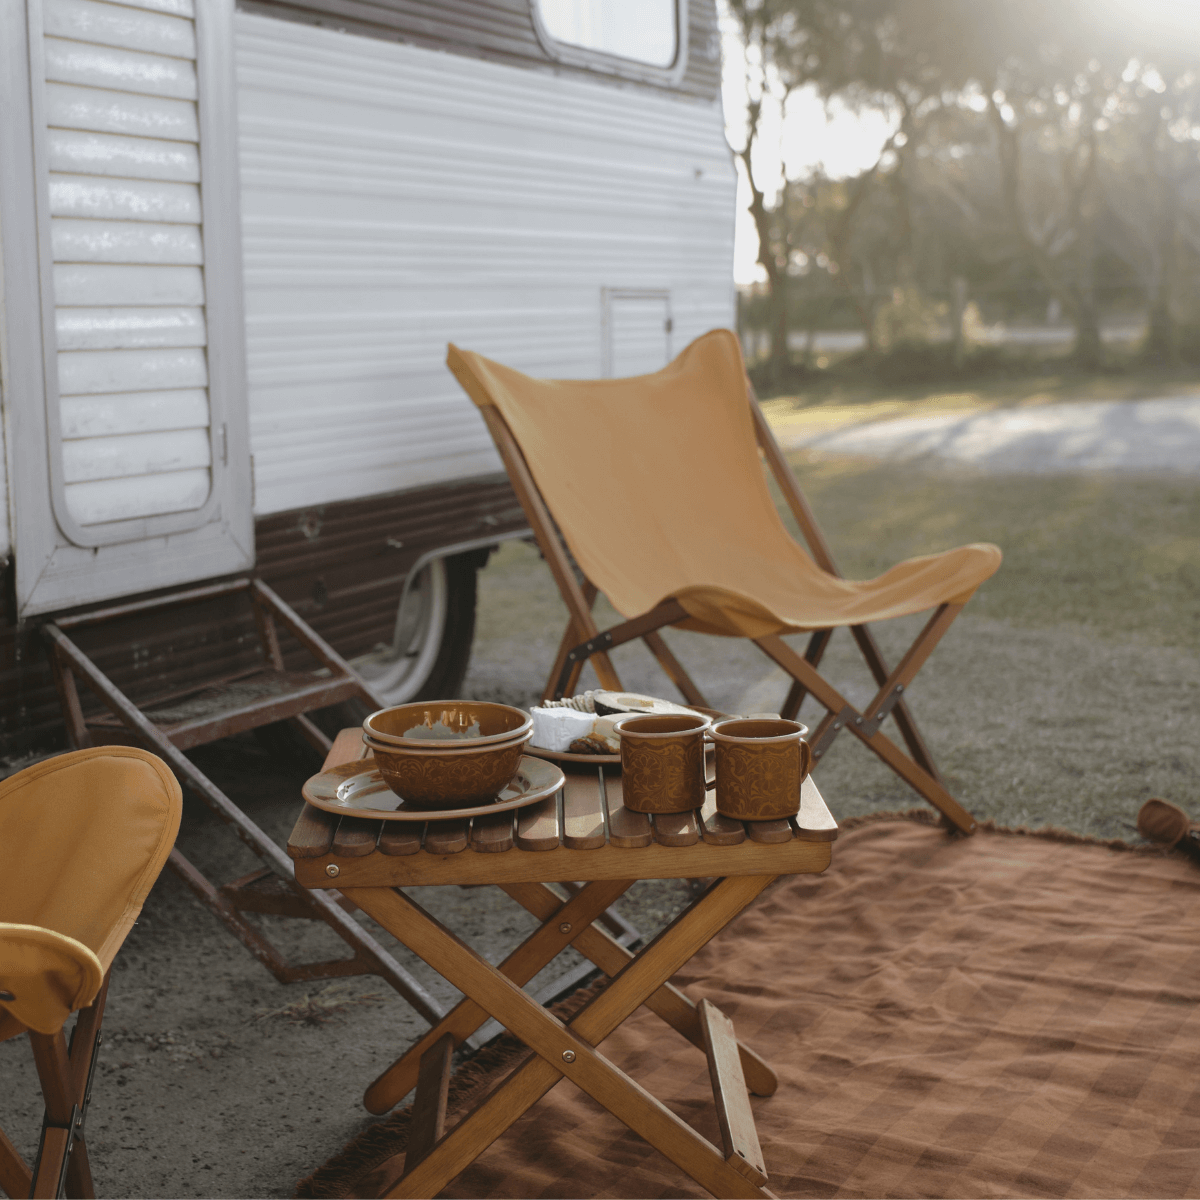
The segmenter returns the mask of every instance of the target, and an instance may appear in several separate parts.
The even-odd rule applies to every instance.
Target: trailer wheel
[[[422,568],[407,587],[399,603],[392,645],[352,659],[352,665],[390,705],[420,700],[457,697],[469,663],[475,624],[477,570],[486,560],[486,550],[431,561]]]

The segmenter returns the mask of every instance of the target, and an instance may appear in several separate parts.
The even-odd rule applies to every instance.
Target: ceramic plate
[[[438,810],[410,806],[387,785],[370,757],[326,771],[309,779],[302,790],[305,800],[318,808],[343,815],[373,819],[422,821],[465,818],[518,808],[548,798],[564,785],[564,774],[550,762],[522,755],[516,777],[491,803],[475,807]]]
[[[596,766],[609,765],[620,765],[620,754],[580,754],[563,751],[557,751],[536,746],[530,743],[525,746],[525,753],[549,761],[591,764]]]
[[[578,754],[547,749],[528,743],[525,748],[525,753],[551,761],[590,764],[598,766],[609,765],[619,766],[621,761],[620,754]],[[727,714],[714,709],[697,706],[686,706],[701,714],[717,719],[723,719]],[[635,713],[623,714],[624,715],[640,715]]]

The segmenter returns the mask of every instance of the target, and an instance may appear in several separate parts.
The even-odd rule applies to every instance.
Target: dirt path
[[[1063,403],[971,413],[938,413],[867,422],[829,431],[784,426],[777,431],[786,450],[805,448],[819,453],[897,459],[931,458],[966,464],[995,473],[1047,473],[1115,470],[1200,475],[1200,397],[1180,396],[1138,401]]]

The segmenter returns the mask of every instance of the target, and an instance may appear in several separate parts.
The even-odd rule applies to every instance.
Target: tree
[[[790,276],[799,260],[822,260],[830,282],[843,291],[874,349],[880,296],[892,290],[921,304],[922,292],[947,285],[945,245],[954,245],[958,273],[1001,270],[1014,280],[1032,278],[1059,303],[1076,328],[1075,358],[1092,368],[1102,361],[1101,290],[1138,281],[1150,311],[1146,353],[1160,360],[1173,354],[1184,270],[1200,253],[1200,77],[1185,39],[1149,19],[1176,10],[1144,0],[1140,23],[1089,0],[853,0],[726,0],[753,63],[756,90],[749,97],[746,143],[738,152],[748,177],[772,312],[772,363],[777,372],[786,366]],[[764,185],[755,151],[765,104],[781,104],[807,86],[827,101],[888,112],[894,129],[875,162],[852,179],[794,178],[782,165],[777,184]]]
[[[960,18],[958,0],[858,0],[849,6],[837,0],[726,0],[745,52],[747,112],[745,140],[735,149],[751,188],[750,210],[759,237],[759,261],[766,275],[771,321],[770,368],[777,377],[787,368],[788,278],[799,252],[812,259],[813,235],[820,231],[828,275],[850,300],[872,348],[875,334],[876,283],[868,263],[854,255],[858,223],[880,185],[887,183],[893,202],[903,287],[914,286],[911,258],[912,230],[904,171],[930,118],[941,105],[949,77],[957,80],[951,46]],[[772,104],[785,114],[789,96],[810,85],[828,102],[836,99],[852,108],[872,107],[892,113],[897,127],[881,148],[875,163],[838,189],[816,174],[805,179],[790,178],[782,161],[777,187],[770,197],[755,161],[765,105]],[[824,191],[823,220],[814,225],[816,188]]]

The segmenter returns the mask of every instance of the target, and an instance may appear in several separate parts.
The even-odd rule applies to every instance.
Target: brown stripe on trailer
[[[440,548],[510,535],[525,528],[525,520],[505,477],[497,475],[266,516],[256,521],[257,573],[344,656],[353,656],[391,639],[404,579],[421,557]],[[234,599],[218,597],[194,610],[146,616],[80,632],[80,642],[106,676],[131,698],[185,690],[197,678],[232,674],[258,662],[257,636],[253,623]],[[66,744],[59,702],[35,622],[17,623],[11,561],[0,581],[0,775],[31,757],[64,749]],[[127,598],[131,604],[156,593],[145,593]],[[92,697],[80,695],[90,712]]]

